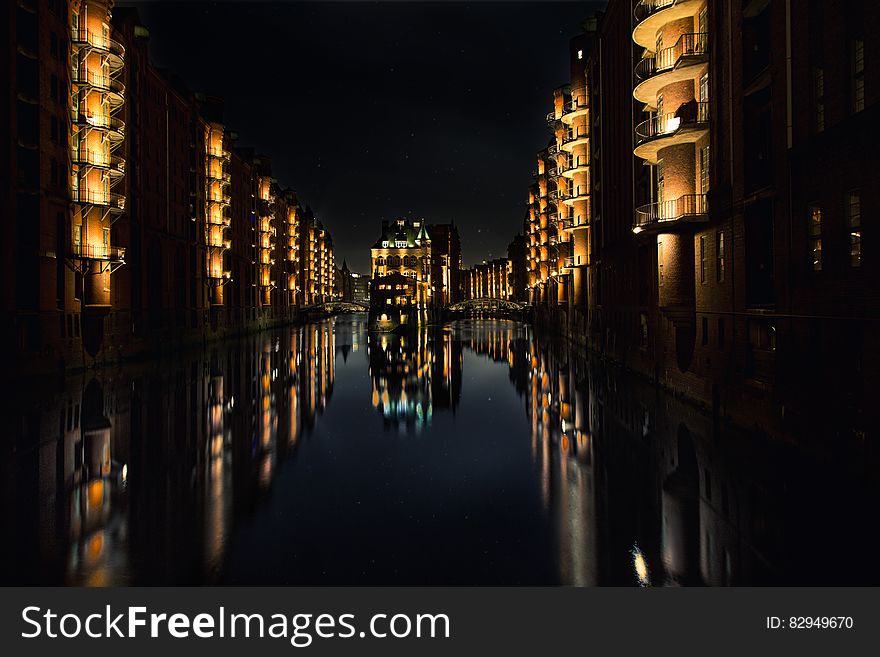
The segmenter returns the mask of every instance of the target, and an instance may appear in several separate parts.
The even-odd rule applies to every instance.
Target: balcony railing
[[[230,151],[223,148],[217,148],[208,146],[210,147],[206,147],[206,151],[208,156],[222,160],[226,160],[230,158]]]
[[[563,116],[565,116],[588,109],[589,105],[587,96],[575,98],[564,104],[563,112]]]
[[[639,124],[635,130],[637,143],[640,144],[651,140],[673,135],[681,130],[694,127],[708,123],[709,115],[709,104],[705,102],[692,102],[682,106],[677,113],[653,117]]]
[[[590,224],[589,220],[585,217],[577,218],[579,217],[568,217],[563,220],[563,225],[564,229],[571,229],[589,226]]]
[[[125,207],[125,195],[103,191],[83,189],[81,188],[72,191],[72,200],[74,203],[108,207],[114,210],[122,211]]]
[[[635,218],[634,232],[638,232],[668,222],[705,219],[708,211],[706,194],[691,194],[682,196],[677,199],[643,205],[636,209]]]
[[[94,32],[84,28],[71,29],[71,34],[72,42],[77,45],[87,45],[100,51],[108,53],[115,56],[120,59],[124,58],[125,48],[118,41]]]
[[[637,22],[641,22],[655,13],[661,10],[665,9],[674,5],[682,0],[639,0],[634,9],[634,15]]]
[[[124,133],[125,124],[122,120],[108,114],[93,114],[81,111],[71,113],[71,118],[74,123],[85,125],[101,129],[105,129],[120,133]]]
[[[641,80],[645,80],[651,77],[676,68],[687,58],[703,58],[708,52],[708,33],[687,33],[681,35],[673,46],[663,49],[651,56],[643,58],[636,66],[635,71],[637,77]]]
[[[125,248],[101,244],[90,244],[74,243],[69,250],[72,257],[77,258],[99,260],[106,260],[120,262],[124,261],[125,252]]]
[[[210,180],[226,184],[230,183],[231,179],[231,175],[227,172],[215,172],[209,171],[206,177]]]
[[[572,131],[563,136],[562,142],[564,145],[573,142],[580,140],[587,139],[589,136],[589,131],[579,132]]]
[[[79,149],[74,149],[72,153],[72,159],[74,163],[107,169],[120,174],[124,173],[125,165],[125,160],[118,156],[108,154],[98,151],[81,148]]]
[[[82,66],[74,68],[71,74],[71,79],[74,84],[88,85],[100,91],[111,92],[123,96],[125,89],[123,82],[119,79],[101,72],[92,71]]]

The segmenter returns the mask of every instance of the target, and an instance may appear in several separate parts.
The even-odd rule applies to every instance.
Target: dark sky
[[[465,265],[506,255],[506,247],[521,225],[534,154],[550,139],[544,121],[555,87],[568,81],[568,40],[580,32],[581,21],[604,3],[574,2],[390,2],[286,2],[260,3],[166,2],[117,3],[137,6],[151,36],[150,51],[155,65],[177,71],[194,89],[226,98],[226,126],[239,135],[238,143],[270,155],[280,185],[292,187],[332,232],[338,265],[344,257],[353,271],[369,272],[369,247],[377,238],[382,218],[410,215],[432,222],[456,221],[461,235]]]

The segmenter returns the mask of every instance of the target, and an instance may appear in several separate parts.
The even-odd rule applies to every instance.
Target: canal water
[[[819,459],[796,445],[719,426],[712,418],[640,380],[512,321],[470,320],[407,337],[367,333],[366,316],[354,315],[255,336],[173,359],[18,387],[7,399],[8,431],[3,444],[1,582],[85,585],[227,584],[516,585],[702,585],[875,583],[876,495],[863,483],[864,473]]]

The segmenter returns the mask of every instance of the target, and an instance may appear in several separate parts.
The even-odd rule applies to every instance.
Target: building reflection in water
[[[386,431],[430,437],[422,449],[405,448],[409,466],[429,475],[448,450],[465,449],[444,431],[467,435],[467,450],[490,444],[488,475],[502,477],[480,488],[480,508],[506,513],[510,503],[502,472],[521,452],[526,482],[517,474],[518,505],[502,532],[511,532],[509,582],[527,581],[530,573],[549,573],[540,581],[573,585],[701,585],[869,582],[849,554],[877,539],[870,517],[877,491],[793,447],[752,433],[722,428],[716,420],[636,378],[515,323],[477,320],[411,335],[368,334],[363,320],[338,319],[222,345],[176,360],[70,379],[62,389],[20,389],[6,400],[16,433],[4,444],[2,530],[0,579],[3,583],[170,584],[223,581],[234,532],[248,532],[254,512],[269,501],[285,460],[316,458],[305,450],[332,396],[338,362],[346,365],[345,390],[333,411],[336,426],[374,436],[366,423],[378,420]],[[474,412],[521,415],[504,436],[471,435],[464,419]],[[486,540],[464,521],[446,518],[444,529],[463,542]],[[511,388],[480,388],[480,381],[505,369]],[[322,503],[318,503],[309,545],[321,546]],[[484,454],[471,450],[468,464]],[[421,507],[406,507],[407,519]],[[426,448],[444,440],[441,451]],[[381,483],[394,489],[394,476]],[[525,531],[547,535],[523,537]]]
[[[1,581],[11,583],[60,583],[96,586],[214,581],[221,577],[228,537],[239,514],[255,506],[270,487],[278,461],[291,455],[304,435],[310,434],[332,394],[335,355],[333,322],[326,322],[267,337],[262,336],[138,372],[114,371],[100,378],[70,379],[62,392],[41,391],[39,402],[29,393],[9,409],[21,418],[22,431],[16,436],[3,475],[7,493],[3,510],[4,535],[19,537],[3,544]]]
[[[431,423],[435,409],[455,411],[461,395],[462,356],[461,343],[454,339],[451,331],[437,331],[429,333],[424,327],[413,334],[401,335],[390,333],[370,333],[368,348],[372,406],[381,413],[385,428],[392,428],[404,433],[410,431],[418,433]]]

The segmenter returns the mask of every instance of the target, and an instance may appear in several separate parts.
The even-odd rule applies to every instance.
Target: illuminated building
[[[275,286],[274,274],[276,237],[277,233],[275,211],[276,213],[275,192],[271,175],[270,164],[267,158],[259,157],[256,161],[258,171],[255,179],[256,215],[256,239],[258,303],[263,307],[269,307],[272,302],[272,290]]]
[[[462,270],[462,296],[466,300],[486,298],[507,300],[512,298],[513,294],[511,283],[512,266],[511,261],[505,258],[501,258],[479,264],[469,269]]]
[[[224,305],[223,288],[229,282],[231,275],[225,256],[231,245],[228,229],[231,224],[231,199],[229,191],[231,181],[230,170],[230,153],[224,126],[216,117],[207,114],[208,119],[204,128],[205,162],[205,201],[204,240],[206,251],[207,277],[211,305],[215,307]]]
[[[402,218],[390,222],[383,220],[381,235],[371,248],[371,271],[374,279],[394,274],[399,274],[412,280],[415,285],[406,287],[414,290],[412,299],[406,302],[420,312],[426,311],[432,300],[433,289],[431,283],[431,239],[423,220],[411,220]]]
[[[279,226],[281,233],[278,238],[279,256],[283,265],[279,280],[283,295],[282,302],[287,308],[296,308],[300,301],[300,283],[298,275],[300,266],[301,251],[299,242],[300,238],[300,220],[303,212],[298,203],[296,193],[292,190],[288,189],[283,191],[283,213],[284,219]]]
[[[109,312],[111,304],[111,273],[124,263],[125,249],[113,244],[111,231],[115,222],[125,210],[125,196],[122,192],[125,173],[124,145],[125,125],[121,112],[125,98],[124,70],[125,51],[122,45],[111,37],[110,14],[112,0],[87,0],[71,5],[70,18],[71,47],[70,56],[70,160],[71,236],[68,259],[82,284],[81,309]]]
[[[36,372],[115,361],[136,354],[192,344],[290,321],[304,304],[332,300],[335,273],[332,239],[327,228],[318,222],[303,240],[300,231],[305,215],[294,194],[270,181],[267,159],[237,145],[223,117],[223,100],[194,92],[172,71],[157,69],[149,60],[149,32],[134,8],[114,8],[111,0],[24,0],[6,5],[2,14],[13,38],[0,57],[0,66],[7,80],[3,100],[11,127],[0,144],[9,155],[0,167],[0,204],[11,231],[3,243],[3,332],[8,344],[17,346],[12,365]]]

